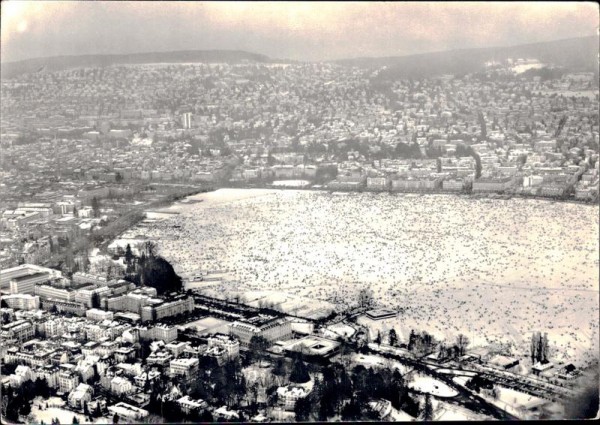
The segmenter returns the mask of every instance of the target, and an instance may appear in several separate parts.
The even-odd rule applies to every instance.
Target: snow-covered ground
[[[511,414],[521,419],[529,419],[527,413],[523,410],[526,406],[533,405],[540,403],[546,403],[546,400],[508,388],[500,386],[495,387],[499,394],[497,399],[485,394],[480,394],[484,399]]]
[[[350,358],[352,363],[356,364],[360,364],[368,368],[371,367],[388,367],[392,369],[398,369],[400,373],[404,375],[409,372],[411,368],[395,360],[393,360],[380,356],[376,355],[353,353]]]
[[[210,316],[191,322],[186,323],[184,326],[186,328],[195,328],[198,332],[209,333],[228,333],[228,326],[231,322],[225,320]]]
[[[402,410],[398,410],[392,407],[390,415],[390,418],[395,422],[408,422],[413,421],[416,419],[410,415]]]
[[[326,329],[327,331],[331,332],[333,337],[338,336],[348,337],[352,337],[356,332],[356,329],[346,324],[340,322],[333,325],[328,326]]]
[[[78,418],[80,424],[92,424],[90,423],[99,424],[103,424],[112,423],[112,418],[105,417],[95,418],[90,422],[87,417],[79,413],[76,413],[67,409],[58,407],[51,407],[41,410],[38,405],[32,406],[31,415],[34,419],[30,424],[40,424],[42,421],[46,424],[50,424],[54,418],[58,418],[61,424],[72,424],[74,415]]]
[[[451,375],[456,375],[470,377],[477,375],[477,373],[476,372],[464,371],[449,369],[442,368],[438,368],[436,371],[440,373]]]
[[[431,377],[422,375],[417,375],[415,374],[412,381],[408,383],[409,388],[412,388],[421,392],[430,394],[435,396],[442,397],[453,397],[459,394],[458,392],[444,383]]]
[[[453,382],[463,386],[466,386],[466,384],[471,378],[472,377],[464,376],[458,376],[452,378]]]
[[[431,401],[434,408],[434,421],[476,421],[493,420],[493,418],[480,414],[471,411],[443,401],[435,399]]]

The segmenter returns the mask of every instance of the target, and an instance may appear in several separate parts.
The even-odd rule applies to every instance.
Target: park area
[[[359,364],[364,366],[368,368],[385,368],[396,369],[403,375],[409,373],[412,369],[412,368],[396,360],[391,359],[381,356],[373,354],[365,354],[353,353],[350,359],[353,364]]]
[[[412,380],[412,381],[408,383],[409,388],[411,388],[417,391],[439,397],[451,398],[459,394],[457,391],[446,384],[438,380],[426,375],[414,374]]]

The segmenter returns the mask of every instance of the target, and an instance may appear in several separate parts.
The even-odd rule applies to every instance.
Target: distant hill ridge
[[[471,48],[438,52],[391,57],[342,59],[333,62],[349,66],[380,68],[384,66],[389,67],[378,75],[378,79],[390,79],[428,77],[441,74],[461,74],[476,72],[483,68],[485,62],[492,59],[501,60],[508,58],[534,58],[546,63],[550,63],[575,71],[585,71],[598,73],[599,36],[589,36],[545,42],[532,43],[513,46],[481,48]]]
[[[482,69],[485,62],[492,59],[501,60],[508,58],[534,58],[546,63],[551,63],[575,71],[588,71],[598,73],[599,36],[589,36],[575,38],[502,47],[471,48],[402,56],[353,58],[329,61],[340,65],[373,68],[388,67],[378,74],[378,79],[418,78],[444,74],[463,74],[476,72]],[[182,51],[155,52],[126,54],[112,54],[61,56],[29,59],[1,64],[2,78],[10,78],[26,73],[36,72],[43,69],[51,72],[70,68],[91,67],[99,67],[122,64],[171,63],[212,63],[216,62],[239,63],[246,61],[261,63],[270,63],[279,62],[292,63],[297,61],[273,59],[265,55],[237,50],[186,50]]]
[[[209,63],[214,62],[237,63],[244,61],[258,62],[262,63],[273,62],[269,57],[259,54],[236,50],[186,50],[182,51],[154,52],[127,54],[101,54],[47,57],[30,59],[19,61],[3,63],[1,66],[2,78],[11,78],[26,73],[36,72],[42,68],[50,72],[73,68],[88,67],[101,67],[120,64],[175,63]]]

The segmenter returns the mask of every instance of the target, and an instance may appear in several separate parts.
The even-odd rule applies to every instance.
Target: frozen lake
[[[382,326],[397,326],[405,339],[411,327],[432,332],[441,337],[451,338],[459,332],[466,332],[472,341],[489,342],[507,338],[517,346],[526,346],[534,330],[547,331],[558,353],[569,357],[589,351],[598,352],[598,206],[520,199],[499,200],[479,199],[450,195],[408,195],[381,193],[347,193],[340,197],[326,192],[258,189],[223,189],[193,196],[204,201],[196,204],[178,204],[178,214],[145,228],[146,235],[157,240],[161,254],[172,261],[178,272],[226,270],[228,277],[215,290],[277,290],[343,305],[354,302],[357,289],[368,286],[382,305],[405,310],[395,322],[378,322]]]

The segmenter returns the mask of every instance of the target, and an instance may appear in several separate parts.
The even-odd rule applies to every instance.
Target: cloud
[[[242,49],[277,57],[312,60],[331,59],[345,57],[397,55],[460,48],[515,44],[595,34],[598,27],[598,5],[594,3],[574,2],[569,3],[539,2],[506,3],[380,2],[90,2],[35,2],[10,0],[2,2],[2,60],[15,60],[31,57],[65,54],[120,53],[166,50],[199,49]]]

